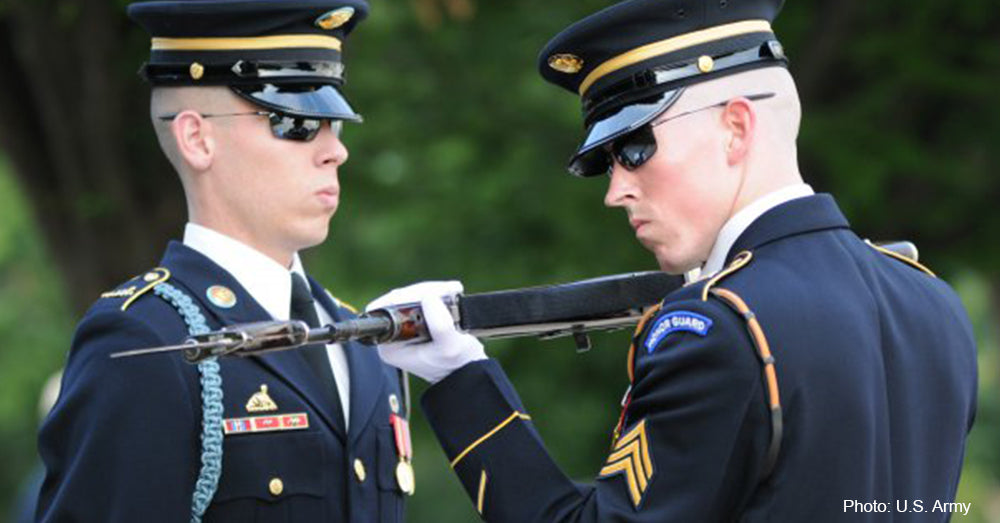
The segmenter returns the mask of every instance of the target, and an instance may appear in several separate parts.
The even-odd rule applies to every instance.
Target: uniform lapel
[[[384,401],[384,365],[380,359],[375,348],[351,341],[342,344],[348,362],[350,375],[350,405],[349,442],[353,443],[363,430],[374,411],[377,401]],[[352,313],[338,306],[318,282],[309,277],[310,286],[313,290],[314,296],[330,314],[334,321],[341,321],[356,317]]]
[[[195,300],[221,325],[271,320],[271,316],[259,305],[231,274],[200,253],[178,242],[171,242],[161,264],[171,271],[171,282],[184,286]],[[269,370],[302,395],[331,429],[342,437],[346,436],[343,425],[339,420],[343,417],[332,412],[334,406],[328,405],[320,382],[297,351],[291,350],[255,356],[249,359]],[[217,285],[227,287],[236,295],[236,303],[231,307],[220,307],[207,298],[208,288]]]
[[[728,265],[737,254],[745,250],[753,250],[771,242],[794,235],[834,228],[848,228],[849,224],[830,194],[818,194],[811,196],[794,199],[773,208],[763,214],[748,227],[733,244],[727,256],[726,265]]]

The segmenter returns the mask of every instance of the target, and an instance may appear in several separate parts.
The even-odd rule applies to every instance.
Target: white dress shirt
[[[688,280],[710,277],[723,269],[729,251],[735,242],[751,224],[770,209],[794,199],[813,195],[814,191],[809,185],[804,183],[784,187],[755,200],[732,216],[720,230],[715,243],[706,261],[698,275],[688,275]]]
[[[290,320],[291,292],[291,272],[297,273],[305,279],[305,273],[298,253],[294,255],[291,268],[285,267],[269,257],[237,240],[203,226],[188,222],[185,228],[183,243],[204,255],[231,274],[262,307],[276,320]],[[348,363],[342,345],[336,343],[325,345],[343,409],[345,423],[349,421],[350,380]],[[321,324],[328,324],[334,320],[318,301],[314,304]]]

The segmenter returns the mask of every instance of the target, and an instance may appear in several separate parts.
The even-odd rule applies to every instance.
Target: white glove
[[[455,296],[463,292],[463,284],[459,281],[428,281],[393,290],[368,304],[365,308],[365,312],[389,306],[420,302],[431,339],[427,342],[397,342],[378,345],[379,356],[385,363],[411,373],[433,384],[469,362],[486,359],[482,343],[472,335],[457,331],[453,317],[442,300],[444,296]]]

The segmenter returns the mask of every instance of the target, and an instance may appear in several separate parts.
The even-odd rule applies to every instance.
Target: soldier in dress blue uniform
[[[935,502],[952,502],[958,485],[965,443],[976,407],[976,349],[969,319],[953,289],[923,266],[869,244],[852,231],[833,198],[804,185],[795,158],[800,106],[784,53],[771,28],[781,0],[634,0],[617,4],[576,23],[555,37],[541,53],[539,66],[545,79],[582,96],[586,138],[569,163],[575,176],[608,176],[606,205],[623,208],[638,240],[651,251],[664,271],[687,275],[690,284],[664,298],[638,325],[627,359],[628,388],[610,451],[593,485],[574,484],[550,458],[528,412],[496,361],[486,358],[478,340],[456,330],[439,297],[462,291],[459,282],[428,282],[390,292],[369,306],[421,301],[434,340],[422,345],[387,344],[378,349],[384,360],[434,383],[421,399],[423,408],[464,488],[485,520],[503,522],[556,521],[778,521],[945,520],[951,514],[933,511]]]
[[[236,323],[293,318],[312,324],[352,318],[355,312],[306,275],[297,252],[323,242],[339,199],[338,171],[349,155],[339,137],[342,121],[361,121],[343,95],[342,45],[369,8],[363,0],[246,0],[168,1],[132,3],[128,14],[152,35],[151,56],[141,72],[153,86],[151,117],[162,148],[180,176],[190,209],[182,243],[170,243],[160,264],[101,296],[78,325],[67,362],[62,394],[40,433],[40,451],[48,471],[36,516],[42,521],[307,521],[402,522],[405,494],[414,490],[406,428],[407,392],[400,372],[382,363],[373,349],[354,343],[311,346],[304,350],[190,365],[179,353],[112,360],[108,355],[123,350],[178,343],[191,334]]]

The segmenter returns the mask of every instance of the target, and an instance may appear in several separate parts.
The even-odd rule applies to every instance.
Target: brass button
[[[205,69],[203,65],[197,62],[191,62],[189,69],[189,73],[192,79],[197,80],[201,79],[204,75]]]
[[[354,470],[358,481],[362,483],[366,480],[366,471],[364,463],[359,459],[354,459]]]
[[[272,478],[269,483],[269,490],[272,495],[277,496],[282,495],[284,487],[283,482],[280,478]]]
[[[698,58],[697,65],[699,70],[703,73],[707,73],[711,72],[714,68],[714,60],[710,56],[704,55]]]

